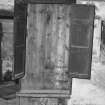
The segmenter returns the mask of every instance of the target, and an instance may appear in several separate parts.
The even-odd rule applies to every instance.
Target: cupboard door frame
[[[70,20],[71,26],[69,27],[74,27],[74,29],[76,28],[78,33],[74,33],[76,34],[75,36],[77,35],[77,37],[79,36],[80,39],[82,39],[78,41],[77,39],[79,38],[73,37],[73,32],[76,32],[71,30],[70,31],[70,48],[69,52],[70,50],[69,59],[69,69],[70,77],[75,78],[86,79],[90,79],[91,77],[91,70],[92,56],[93,40],[94,21],[95,15],[95,6],[89,5],[78,4],[76,8],[76,5],[72,5],[71,8],[71,14],[70,12],[71,16]],[[83,38],[87,40],[83,43],[83,41],[82,43],[83,37],[80,36],[84,36],[85,34],[87,35]],[[78,25],[79,22],[80,27],[82,27],[82,28],[78,28],[77,30],[76,25]],[[78,13],[76,13],[76,10],[80,11],[79,10],[79,9],[82,10]],[[90,11],[85,15],[85,12],[88,10]],[[73,61],[75,62],[73,63],[72,64],[73,60],[73,59],[78,59]],[[85,31],[86,31],[88,32],[83,32],[83,31],[83,27]],[[85,62],[82,62],[83,58],[84,57],[84,61]],[[83,63],[85,63],[85,66],[83,67],[83,64]],[[73,54],[76,56],[72,57],[72,55]],[[79,63],[77,64],[74,65],[74,63]],[[73,12],[72,10],[74,10],[74,14]],[[78,66],[76,69],[76,65]],[[79,64],[80,62],[80,65],[77,65]],[[83,15],[81,14],[84,13]],[[85,69],[83,69],[81,68],[84,68]],[[83,9],[83,13],[82,11]],[[85,9],[86,11],[84,11]],[[73,40],[71,39],[75,39]],[[76,39],[77,41],[76,43]],[[84,56],[82,55],[84,54]],[[81,60],[80,58],[81,56]],[[78,14],[80,15],[77,15]],[[82,34],[84,35],[81,35]]]
[[[18,79],[22,78],[25,74],[25,65],[26,49],[26,44],[27,28],[27,4],[23,1],[25,0],[15,0],[14,5],[14,70],[13,79]]]

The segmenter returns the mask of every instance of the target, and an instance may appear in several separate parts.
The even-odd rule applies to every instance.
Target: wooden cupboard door
[[[91,69],[92,55],[93,39],[93,30],[94,20],[95,10],[94,6],[90,5],[84,5],[79,4],[75,5],[71,5],[70,12],[70,46],[69,63],[69,68],[70,74],[72,77],[77,78],[86,79],[86,78],[90,79],[91,75]]]
[[[27,4],[23,3],[25,2],[21,0],[15,0],[14,13],[14,42],[15,40],[14,45],[14,79],[20,78],[24,76],[25,72],[25,60],[26,46],[26,42],[27,26]]]

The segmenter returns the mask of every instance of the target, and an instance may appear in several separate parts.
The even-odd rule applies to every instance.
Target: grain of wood
[[[41,104],[48,104],[54,105],[58,104],[58,99],[52,98],[31,98],[36,96],[35,95],[40,96],[40,94],[38,95],[36,93],[31,95],[30,93],[28,98],[28,94],[22,94],[22,91],[26,90],[27,91],[34,92],[36,92],[32,90],[36,90],[37,92],[37,88],[41,93],[40,89],[42,89],[45,93],[44,88],[48,93],[49,91],[50,92],[52,88],[53,90],[58,91],[55,89],[60,89],[60,90],[64,89],[68,89],[68,86],[66,85],[70,85],[66,82],[61,82],[60,84],[59,80],[63,80],[64,78],[61,74],[64,69],[58,72],[56,72],[57,68],[65,66],[67,67],[69,66],[65,64],[68,62],[68,52],[69,51],[65,50],[65,44],[68,48],[69,44],[69,33],[66,32],[69,32],[69,6],[65,5],[39,4],[35,5],[30,4],[28,7],[28,34],[26,44],[27,44],[26,51],[27,51],[26,58],[26,74],[24,78],[22,79],[21,84],[22,85],[20,95],[21,99],[20,100],[21,105],[25,104],[26,105],[39,105],[41,101],[41,99],[44,100],[48,100],[48,103],[46,103],[42,102]],[[62,64],[58,65],[60,59],[62,60]],[[43,94],[42,92],[42,96],[48,96],[48,94]],[[56,85],[56,81],[59,85],[59,86]],[[53,95],[56,97],[57,95],[51,94]],[[36,99],[38,99],[39,100],[35,102]],[[58,96],[60,97],[60,95],[59,93]],[[64,95],[62,94],[61,94],[62,97]],[[66,54],[66,59],[65,57]],[[47,90],[51,89],[48,91]],[[61,51],[60,49],[61,47]],[[58,81],[57,79],[58,77]]]
[[[55,79],[57,76],[57,78],[62,78],[61,73],[64,69],[63,69],[59,72],[57,72],[57,66],[59,70],[59,66],[60,67],[66,66],[66,70],[68,67],[69,66],[65,64],[68,62],[67,56],[68,56],[66,48],[65,50],[65,45],[69,46],[69,41],[67,41],[69,36],[69,29],[69,25],[67,25],[67,22],[69,22],[69,6],[65,5],[56,5],[40,4],[34,5],[30,4],[28,7],[28,35],[26,43],[27,44],[26,53],[27,51],[26,58],[26,74],[22,81],[22,89],[33,89],[54,89],[58,88],[61,89],[64,85],[61,83],[59,84],[59,80]],[[61,85],[63,86],[57,87],[56,84],[56,80],[59,85]],[[66,62],[65,59],[65,54],[66,56]],[[58,60],[62,60],[62,62],[61,62]],[[60,62],[60,66],[58,63]],[[58,73],[56,76],[56,72]],[[65,31],[68,30],[67,32]]]

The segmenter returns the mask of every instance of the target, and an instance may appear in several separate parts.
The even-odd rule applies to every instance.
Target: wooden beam
[[[22,94],[28,93],[26,94],[70,94],[70,91],[68,90],[58,90],[60,89],[55,90],[49,89],[51,90],[47,89],[48,90],[43,89],[45,90],[22,90],[18,92]]]
[[[26,3],[39,4],[67,4],[76,3],[76,0],[25,0]]]
[[[66,98],[64,97],[69,98],[70,96],[70,91],[68,90],[23,90],[18,92],[17,92],[16,96],[17,94],[17,96],[26,97],[41,98],[41,97],[44,98],[57,98],[61,97],[64,98],[62,97]]]
[[[35,98],[60,98],[58,97],[63,98],[70,98],[70,95],[68,94],[33,94],[35,93],[29,94],[25,93],[23,94],[19,93],[17,94],[15,95],[17,96],[22,97],[26,97],[30,98],[28,97]]]
[[[0,12],[0,19],[13,19],[14,15],[13,11],[11,10],[7,10],[1,9]]]

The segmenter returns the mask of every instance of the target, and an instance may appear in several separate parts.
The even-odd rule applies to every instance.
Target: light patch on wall
[[[0,0],[0,9],[3,9],[8,10],[9,8],[9,10],[13,9],[14,5],[14,0]]]
[[[5,4],[14,5],[14,0],[0,0],[0,4],[4,4],[7,5]]]

